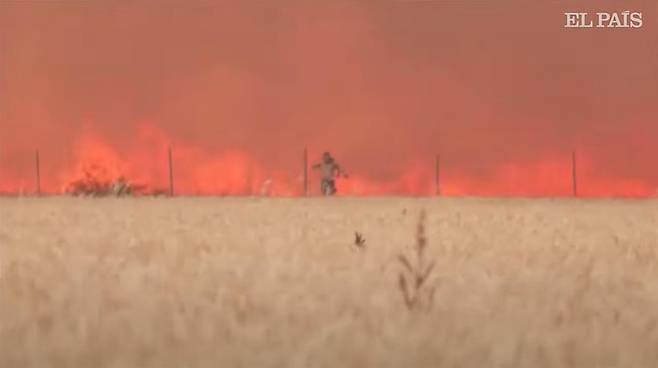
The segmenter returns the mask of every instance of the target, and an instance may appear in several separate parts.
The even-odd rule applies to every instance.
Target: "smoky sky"
[[[435,154],[440,152],[445,169],[483,181],[504,164],[530,165],[543,160],[568,160],[573,149],[589,159],[591,175],[640,180],[658,186],[658,4],[654,1],[356,1],[102,1],[0,1],[0,172],[5,176],[24,175],[37,147],[54,171],[70,162],[75,139],[91,129],[119,151],[135,144],[136,130],[144,121],[154,125],[178,142],[217,153],[227,150],[244,150],[264,165],[286,170],[297,166],[304,146],[316,153],[330,149],[351,170],[375,179],[390,180],[414,162],[431,163]],[[564,29],[565,11],[597,12],[642,11],[644,26],[638,29]]]

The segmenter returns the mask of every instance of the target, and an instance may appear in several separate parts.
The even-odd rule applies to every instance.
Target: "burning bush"
[[[108,175],[108,171],[102,167],[97,165],[89,165],[83,169],[81,177],[70,182],[66,187],[65,192],[76,196],[119,196],[142,194],[145,192],[145,186],[131,183],[122,175],[115,177]]]

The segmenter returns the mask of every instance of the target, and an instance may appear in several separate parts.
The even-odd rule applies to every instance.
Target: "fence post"
[[[40,165],[39,150],[37,149],[35,153],[35,160],[36,178],[35,182],[36,194],[39,195],[41,194],[40,181]]]
[[[577,174],[576,157],[576,153],[574,150],[572,153],[572,185],[573,195],[574,197],[578,196],[577,185]]]
[[[169,178],[169,194],[170,196],[174,196],[174,186],[173,171],[172,150],[170,145],[168,148],[168,158]]]
[[[304,196],[308,196],[308,151],[306,147],[304,148],[303,159],[303,163],[304,167],[303,172],[303,174]]]
[[[438,154],[436,155],[435,168],[435,187],[436,195],[439,196],[441,195],[440,171],[440,155]]]

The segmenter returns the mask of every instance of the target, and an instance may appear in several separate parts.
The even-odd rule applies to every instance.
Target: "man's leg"
[[[329,180],[329,186],[330,194],[333,195],[336,193],[335,181],[332,179],[333,180]]]

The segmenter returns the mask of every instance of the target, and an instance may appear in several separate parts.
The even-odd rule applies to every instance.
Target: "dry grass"
[[[435,265],[434,261],[427,263],[425,253],[426,255],[427,239],[425,233],[426,212],[422,210],[417,227],[416,239],[414,251],[415,255],[414,260],[410,261],[406,255],[400,254],[397,259],[403,267],[403,271],[399,273],[398,281],[398,285],[403,297],[406,306],[410,311],[431,310],[434,300],[435,285],[430,285],[430,277]]]
[[[658,242],[658,201],[493,200],[461,199],[212,199],[206,198],[142,199],[0,198],[0,368],[100,367],[653,367],[658,360],[658,275],[656,249]],[[426,208],[427,259],[437,262],[427,286],[434,287],[434,306],[428,313],[409,313],[400,296],[398,254],[413,252],[420,209]],[[368,242],[367,251],[351,251],[355,230]]]

